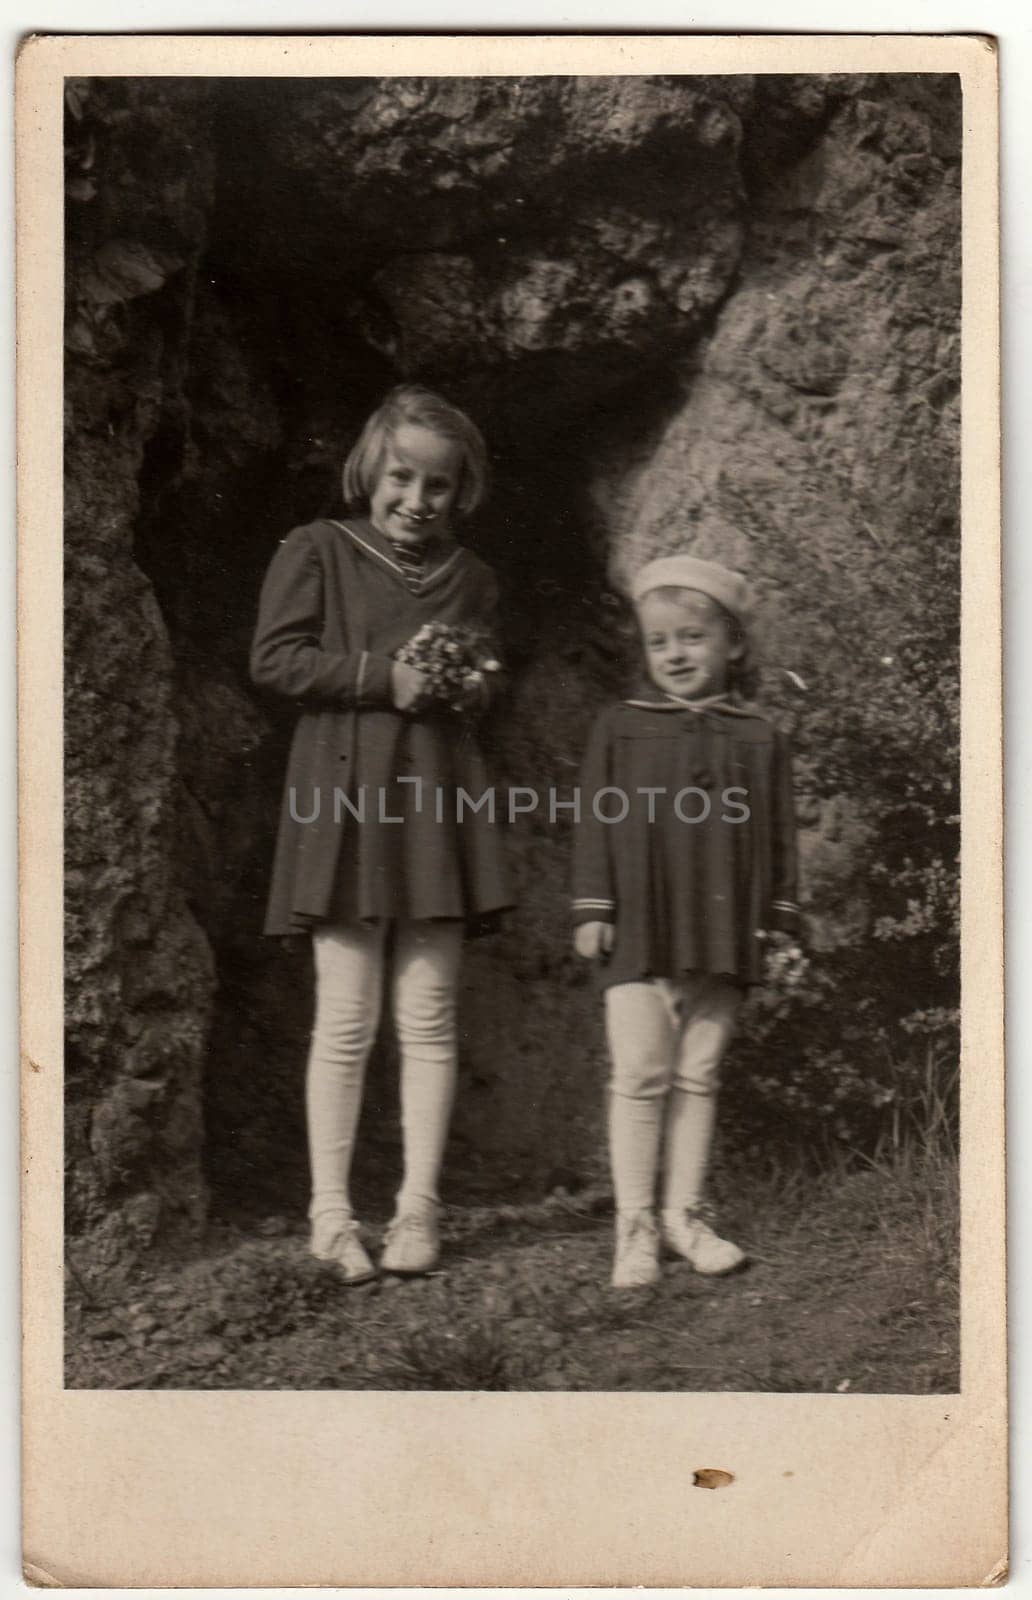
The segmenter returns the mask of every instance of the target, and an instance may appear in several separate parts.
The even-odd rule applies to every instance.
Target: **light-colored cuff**
[[[588,922],[597,921],[611,924],[615,923],[616,904],[613,899],[581,897],[572,901],[572,915],[574,926],[580,926]]]

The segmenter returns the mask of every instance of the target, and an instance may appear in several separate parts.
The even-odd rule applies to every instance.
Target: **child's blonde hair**
[[[465,413],[434,392],[420,385],[408,384],[393,388],[366,422],[358,439],[345,460],[342,476],[343,496],[348,505],[367,504],[380,473],[387,444],[400,427],[407,424],[426,428],[458,444],[462,451],[462,465],[454,507],[462,514],[469,514],[480,504],[488,491],[489,469],[486,445],[478,428]]]

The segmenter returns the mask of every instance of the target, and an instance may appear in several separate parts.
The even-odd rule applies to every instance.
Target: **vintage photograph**
[[[22,1091],[23,1563],[29,1581],[66,1587],[943,1586],[999,1584],[1007,1571],[1007,1469],[1002,956],[997,46],[985,36],[174,35],[33,37],[17,62],[19,839]]]
[[[65,1384],[69,1389],[648,1391],[945,1396],[959,1390],[959,711],[962,92],[954,72],[272,77],[87,76],[65,79]]]

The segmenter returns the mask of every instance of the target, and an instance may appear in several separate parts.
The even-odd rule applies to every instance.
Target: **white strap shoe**
[[[317,1259],[334,1263],[339,1269],[341,1277],[348,1284],[366,1283],[376,1276],[376,1270],[362,1243],[359,1224],[348,1217],[328,1216],[314,1220],[312,1232],[311,1252]]]
[[[436,1206],[429,1205],[401,1213],[390,1223],[385,1236],[385,1246],[381,1261],[382,1268],[388,1272],[401,1275],[420,1275],[431,1271],[437,1264],[440,1253],[439,1227]]]

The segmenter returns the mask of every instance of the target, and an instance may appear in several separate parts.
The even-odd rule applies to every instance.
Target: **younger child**
[[[316,973],[316,1012],[307,1069],[307,1119],[312,1182],[312,1252],[337,1266],[346,1283],[364,1282],[374,1271],[352,1214],[349,1179],[366,1065],[387,988],[400,1048],[404,1173],[381,1265],[396,1274],[428,1272],[438,1260],[437,1186],[456,1078],[456,992],[464,930],[509,904],[499,838],[487,812],[457,812],[457,790],[479,797],[490,785],[470,720],[489,694],[488,658],[472,658],[466,672],[458,639],[483,637],[493,622],[498,587],[490,569],[452,536],[452,520],[475,509],[485,490],[488,463],[482,436],[467,415],[426,389],[406,385],[393,390],[369,420],[344,465],[344,498],[358,514],[299,526],[282,542],[265,579],[250,663],[254,680],[296,702],[300,711],[289,761],[265,932],[311,935]],[[421,640],[447,635],[448,693],[440,688],[446,674],[419,669]]]
[[[795,835],[789,748],[785,739],[765,718],[733,702],[732,691],[748,670],[749,593],[741,575],[686,554],[652,561],[630,586],[643,640],[647,677],[634,697],[604,709],[594,723],[580,778],[582,811],[575,842],[574,891],[575,949],[599,964],[611,1061],[609,1139],[617,1212],[614,1287],[642,1287],[658,1278],[660,1241],[702,1273],[726,1273],[745,1259],[741,1248],[716,1234],[704,1218],[704,1188],[713,1136],[719,1073],[746,986],[762,980],[765,949],[795,928]],[[660,1227],[654,1212],[661,1153],[664,1170]]]

